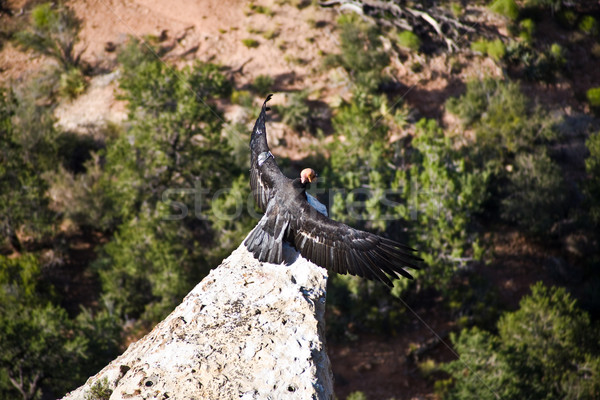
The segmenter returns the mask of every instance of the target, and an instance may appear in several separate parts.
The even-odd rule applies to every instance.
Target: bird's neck
[[[305,193],[307,187],[307,183],[302,183],[301,178],[297,178],[292,181],[292,184],[294,188],[299,193]]]

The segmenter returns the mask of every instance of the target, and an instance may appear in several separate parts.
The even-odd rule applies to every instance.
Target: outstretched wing
[[[276,182],[284,178],[284,176],[277,165],[274,158],[269,149],[267,141],[265,121],[266,119],[266,113],[269,109],[266,105],[273,95],[269,94],[263,104],[261,112],[254,126],[250,141],[251,155],[251,167],[250,171],[251,185],[251,189],[256,202],[262,211],[266,211],[267,205],[274,195]]]
[[[307,203],[296,209],[289,226],[295,248],[306,258],[320,266],[341,274],[349,274],[381,281],[389,286],[393,286],[392,282],[388,275],[396,278],[398,274],[411,279],[413,278],[403,267],[418,269],[417,263],[423,260],[413,254],[415,250],[407,246],[371,233],[354,229],[342,223],[330,219],[310,209]]]

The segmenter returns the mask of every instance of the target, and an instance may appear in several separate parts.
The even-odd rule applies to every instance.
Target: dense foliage
[[[459,73],[453,79],[467,78],[456,97],[439,91],[440,113],[422,113],[408,98],[408,91],[394,74],[399,66],[421,75],[430,55],[447,51],[446,45],[422,29],[399,30],[383,23],[393,15],[342,13],[333,29],[339,40],[339,49],[323,56],[323,70],[344,87],[326,105],[312,89],[283,88],[281,79],[262,74],[243,86],[220,66],[198,62],[180,68],[163,60],[154,40],[129,39],[119,46],[115,63],[119,98],[127,104],[127,120],[121,124],[108,124],[92,134],[62,132],[52,114],[58,102],[74,98],[85,90],[90,70],[76,52],[82,22],[67,5],[33,2],[24,20],[28,25],[10,35],[19,48],[50,58],[56,65],[0,89],[0,397],[32,399],[58,397],[82,383],[173,309],[188,291],[239,244],[255,223],[247,176],[249,131],[265,94],[279,88],[287,90],[285,105],[274,106],[273,119],[317,145],[305,160],[277,159],[286,174],[304,162],[319,171],[320,181],[314,191],[328,205],[333,218],[414,246],[425,260],[414,281],[399,278],[391,291],[381,285],[352,277],[331,275],[328,288],[327,327],[330,341],[353,341],[366,332],[384,337],[409,334],[414,319],[405,304],[424,302],[459,333],[450,336],[460,359],[435,366],[431,384],[442,398],[598,398],[600,365],[596,321],[599,309],[600,137],[598,130],[598,82],[576,94],[584,112],[560,109],[531,95],[569,77],[576,46],[598,41],[597,10],[580,2],[494,0],[488,8],[506,18],[507,34],[500,36],[478,28],[461,45],[470,63],[485,60],[502,69],[502,78]],[[505,286],[522,284],[524,262],[545,264],[531,266],[536,278],[565,287],[533,286],[516,311],[498,297],[498,274],[515,275]],[[429,18],[465,15],[459,3],[436,2]],[[534,251],[497,258],[498,237],[517,237],[509,245]],[[559,25],[571,42],[542,36],[543,23]],[[241,109],[234,124],[226,120],[221,106]],[[110,390],[101,382],[92,390],[97,399],[110,397]],[[454,53],[445,59],[452,74],[462,68]],[[252,4],[250,11],[273,16],[269,8]],[[348,398],[366,399],[364,392],[353,392]],[[423,10],[424,2],[414,2],[415,10]],[[436,15],[447,6],[453,11]],[[84,296],[71,290],[80,286]]]
[[[213,98],[229,96],[230,85],[213,65],[201,64],[182,70],[170,69],[133,41],[120,54],[123,71],[120,87],[123,99],[127,100],[129,113],[128,130],[108,144],[102,155],[105,159],[102,175],[95,183],[103,188],[102,220],[97,228],[115,230],[113,240],[105,246],[95,265],[103,285],[104,300],[113,306],[122,317],[158,321],[168,313],[191,288],[191,283],[199,280],[222,255],[236,244],[223,240],[229,230],[212,230],[211,223],[219,224],[220,215],[210,202],[216,192],[233,181],[241,172],[235,165],[227,139],[221,134],[223,119],[212,102]],[[210,247],[220,243],[212,252]]]
[[[437,386],[448,389],[443,398],[454,399],[494,399],[499,398],[542,399],[595,399],[600,391],[600,359],[597,339],[598,329],[591,321],[587,313],[578,308],[575,300],[562,288],[547,288],[539,282],[532,287],[532,294],[522,299],[519,310],[502,315],[497,325],[498,335],[476,328],[466,329],[453,338],[454,345],[461,358],[448,364],[444,367],[452,377],[452,385],[447,388],[448,381]]]
[[[16,255],[30,248],[34,253],[21,253],[14,262],[4,258],[0,273],[9,274],[3,282],[2,323],[2,369],[0,386],[7,394],[17,390],[25,398],[39,398],[41,391],[64,393],[115,356],[121,341],[122,327],[125,321],[133,321],[136,330],[161,320],[209,269],[237,245],[253,221],[238,205],[249,196],[241,167],[234,159],[228,137],[221,135],[223,118],[212,99],[229,96],[231,86],[215,66],[202,63],[181,71],[168,67],[134,40],[121,51],[121,97],[128,102],[129,118],[126,127],[107,132],[105,143],[99,147],[55,130],[50,108],[37,105],[31,96],[7,90],[1,92],[2,158],[0,208],[3,233]],[[92,312],[84,308],[75,319],[61,307],[59,293],[50,287],[51,296],[38,296],[30,285],[44,281],[39,262],[43,260],[47,273],[69,262],[68,253],[56,231],[61,220],[88,232],[96,232],[109,238],[90,267],[101,284],[100,307]],[[48,240],[51,251],[34,252]],[[88,154],[74,154],[73,141]],[[56,370],[55,365],[65,365],[64,369]],[[31,338],[24,342],[21,335]]]

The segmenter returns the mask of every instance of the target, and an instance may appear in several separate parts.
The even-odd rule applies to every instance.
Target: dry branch
[[[392,27],[414,32],[420,36],[430,35],[433,39],[443,40],[449,52],[458,51],[462,48],[459,43],[469,43],[461,40],[466,35],[476,33],[476,29],[455,18],[450,11],[440,7],[432,7],[426,10],[420,9],[418,3],[410,7],[401,4],[397,1],[366,0],[362,1],[346,0],[332,0],[319,3],[323,7],[330,7],[339,6],[340,11],[351,11],[372,19],[378,24],[383,26]]]

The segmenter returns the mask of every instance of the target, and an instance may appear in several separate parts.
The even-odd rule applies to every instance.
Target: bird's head
[[[303,184],[316,182],[317,177],[318,177],[315,171],[311,168],[306,168],[301,171],[300,175],[301,183]]]

